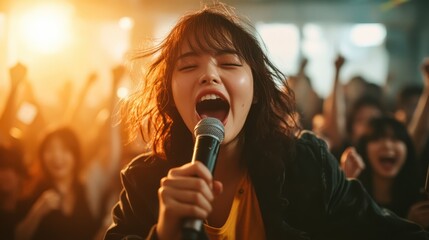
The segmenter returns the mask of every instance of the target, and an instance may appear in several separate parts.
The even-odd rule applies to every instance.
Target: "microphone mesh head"
[[[224,127],[221,121],[216,118],[208,117],[199,121],[197,125],[195,126],[194,131],[194,137],[206,135],[211,136],[219,140],[219,142],[222,142],[224,138]]]

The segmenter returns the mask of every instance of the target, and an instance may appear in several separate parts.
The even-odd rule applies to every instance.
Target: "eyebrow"
[[[191,51],[187,52],[178,56],[177,60],[178,60],[188,57],[196,56],[200,55],[196,52],[194,51]]]
[[[223,49],[225,50],[217,51],[215,54],[215,56],[219,56],[224,55],[231,54],[239,56],[238,51],[237,51],[234,49]],[[178,60],[188,57],[191,57],[200,55],[200,53],[195,51],[190,51],[180,55],[179,56],[177,59]]]
[[[237,50],[233,49],[225,49],[221,51],[218,51],[216,54],[216,56],[229,54],[238,55],[239,55]]]

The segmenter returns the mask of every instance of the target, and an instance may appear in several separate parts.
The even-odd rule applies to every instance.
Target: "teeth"
[[[220,99],[221,97],[215,94],[208,94],[203,96],[202,96],[199,101],[200,102],[206,100],[211,100]]]

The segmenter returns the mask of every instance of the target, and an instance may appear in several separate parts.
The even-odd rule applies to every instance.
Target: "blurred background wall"
[[[384,86],[392,98],[403,84],[422,84],[419,65],[424,56],[429,56],[429,1],[424,0],[226,0],[225,2],[235,7],[240,14],[247,16],[256,27],[272,58],[286,74],[295,74],[303,57],[309,60],[306,73],[309,77],[317,93],[324,98],[329,94],[332,86],[334,70],[333,63],[337,54],[342,54],[346,59],[346,63],[341,73],[341,80],[344,84],[354,76],[361,75],[371,82]],[[55,106],[60,90],[69,86],[72,95],[83,86],[89,73],[94,72],[103,79],[108,79],[112,67],[123,62],[128,51],[144,44],[145,40],[158,39],[164,35],[181,14],[213,1],[179,0],[68,0],[0,0],[0,110],[3,107],[10,83],[8,69],[19,61],[28,66],[28,79],[33,83],[36,97],[47,106]],[[109,91],[110,84],[102,81],[97,81],[89,94],[87,106],[96,105]]]

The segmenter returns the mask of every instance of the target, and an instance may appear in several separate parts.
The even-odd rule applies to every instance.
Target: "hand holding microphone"
[[[184,239],[195,239],[202,226],[202,220],[206,218],[210,213],[212,209],[211,203],[214,199],[214,196],[219,194],[222,190],[222,184],[218,181],[213,181],[212,176],[220,145],[224,136],[224,129],[222,123],[218,120],[214,118],[205,118],[198,123],[194,130],[195,138],[195,142],[192,162],[184,165],[180,167],[171,169],[166,177],[161,180],[161,186],[158,191],[158,195],[160,204],[160,208],[157,229],[156,229],[159,239],[179,239],[180,235]]]

